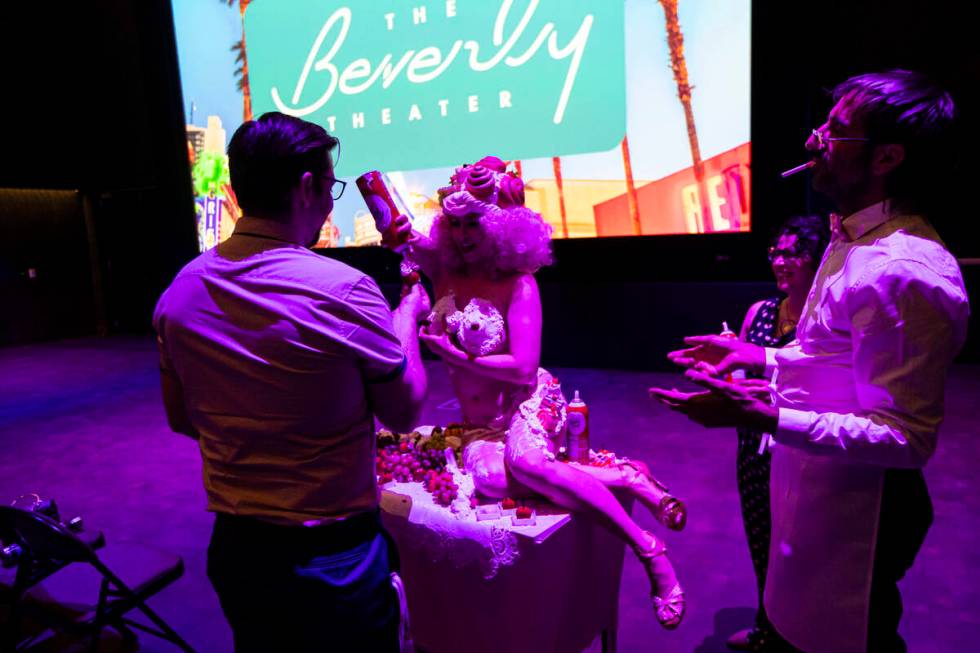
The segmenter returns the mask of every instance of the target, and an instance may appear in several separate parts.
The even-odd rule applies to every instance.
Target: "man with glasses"
[[[375,467],[374,416],[394,430],[407,431],[415,425],[427,385],[417,339],[418,318],[429,311],[428,298],[416,284],[393,313],[375,282],[364,274],[309,250],[344,186],[335,177],[331,153],[338,141],[318,126],[277,112],[242,124],[228,146],[231,183],[243,213],[231,237],[186,265],[160,299],[153,319],[160,345],[163,398],[171,428],[199,441],[209,510],[217,513],[208,554],[208,573],[233,632],[236,651],[364,650],[397,651],[399,610],[389,559],[395,552],[380,525]]]
[[[706,392],[690,393],[651,389],[656,398],[707,426],[747,426],[768,432],[773,440],[771,480],[772,536],[765,600],[766,613],[781,636],[808,653],[907,650],[897,628],[903,609],[897,583],[911,566],[932,521],[932,507],[921,470],[934,451],[943,414],[944,382],[948,368],[965,339],[969,309],[960,269],[924,216],[934,217],[934,202],[943,191],[941,182],[950,170],[954,105],[949,95],[921,74],[899,70],[853,77],[834,89],[835,104],[825,124],[813,132],[806,145],[813,156],[813,187],[833,200],[843,216],[832,216],[832,241],[820,264],[797,327],[797,341],[778,350],[708,336],[688,338],[690,348],[670,354]],[[716,377],[738,368],[772,374],[771,399]]]

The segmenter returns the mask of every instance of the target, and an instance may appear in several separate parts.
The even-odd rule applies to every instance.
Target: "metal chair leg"
[[[103,578],[100,586],[99,599],[97,605],[95,619],[93,623],[93,629],[90,646],[90,653],[97,653],[102,630],[105,623],[105,614],[109,591],[109,579]]]

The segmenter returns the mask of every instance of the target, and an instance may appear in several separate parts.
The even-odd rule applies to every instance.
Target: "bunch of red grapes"
[[[389,444],[379,449],[376,461],[376,471],[381,483],[386,483],[391,481],[404,482],[418,481],[423,483],[426,490],[433,494],[434,499],[439,505],[448,506],[458,497],[458,486],[454,483],[452,473],[446,470],[446,451],[433,448],[429,449],[420,449],[412,442],[404,440],[396,444]]]

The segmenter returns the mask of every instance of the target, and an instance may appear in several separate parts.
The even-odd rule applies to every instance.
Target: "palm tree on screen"
[[[630,220],[634,235],[642,235],[642,229],[639,212],[637,192],[634,182],[631,159],[628,140],[628,135],[624,135],[621,145],[624,167],[624,172],[627,189],[627,197]]]
[[[561,158],[555,155],[552,160],[558,194],[560,215],[562,228],[562,237],[568,239],[569,234],[564,196],[563,189],[563,183],[561,167]]]
[[[236,53],[236,61],[237,67],[235,71],[238,90],[242,92],[243,98],[243,121],[248,121],[253,119],[249,81],[247,56],[244,25],[245,11],[252,0],[237,0],[242,22],[242,39],[232,45],[231,50]],[[236,0],[220,0],[231,8]]]
[[[710,231],[710,221],[706,211],[707,204],[704,183],[704,171],[691,100],[692,88],[689,83],[684,48],[683,34],[680,27],[678,15],[678,0],[658,0],[665,13],[667,37],[670,50],[671,66],[678,91],[678,95],[684,111],[701,209],[700,221],[700,231]]]

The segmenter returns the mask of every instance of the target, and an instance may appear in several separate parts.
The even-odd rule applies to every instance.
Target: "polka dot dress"
[[[759,602],[754,631],[750,637],[751,651],[783,651],[785,643],[769,622],[762,603],[767,572],[771,527],[769,482],[770,478],[771,456],[769,452],[758,453],[762,436],[761,432],[738,428],[737,478],[743,521],[757,582]],[[746,340],[751,343],[766,347],[783,347],[795,338],[795,329],[782,336],[777,335],[778,312],[781,299],[768,299],[762,303],[748,330]]]

